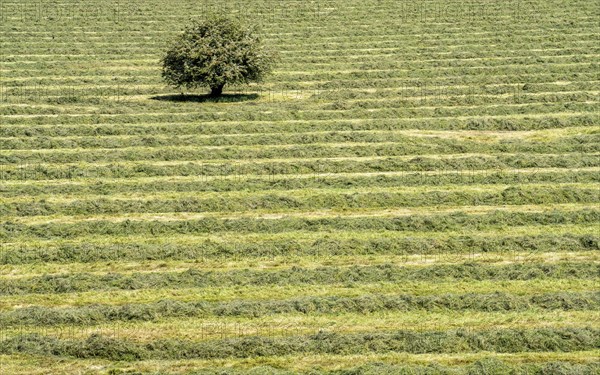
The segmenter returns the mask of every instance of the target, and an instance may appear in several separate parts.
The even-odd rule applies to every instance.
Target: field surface
[[[600,125],[599,2],[586,0],[466,0],[198,1],[134,0],[0,1],[0,374],[294,374],[600,374]],[[161,82],[159,59],[189,19],[220,12],[260,26],[264,41],[279,53],[281,63],[265,82],[247,87],[225,87],[225,97],[211,100],[202,89],[184,96]]]

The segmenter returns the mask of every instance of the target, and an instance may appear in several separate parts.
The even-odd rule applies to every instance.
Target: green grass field
[[[0,374],[600,374],[600,86],[599,3],[585,0],[332,0],[328,1],[104,0],[25,0],[0,3]],[[260,26],[264,41],[278,51],[281,59],[274,73],[263,83],[225,89],[226,96],[216,99],[199,90],[184,96],[161,81],[159,61],[170,42],[189,20],[220,12]]]

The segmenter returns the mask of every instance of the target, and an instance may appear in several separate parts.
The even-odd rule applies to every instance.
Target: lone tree
[[[211,90],[211,96],[217,96],[221,95],[226,84],[244,84],[261,81],[265,76],[271,72],[275,61],[275,54],[264,47],[254,28],[247,27],[232,19],[221,16],[213,16],[202,22],[194,21],[175,41],[162,60],[163,69],[162,76],[168,84],[179,88],[184,87],[190,89],[202,86],[208,86]]]

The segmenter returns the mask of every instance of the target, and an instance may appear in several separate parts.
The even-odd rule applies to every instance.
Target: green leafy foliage
[[[175,41],[162,60],[163,68],[162,76],[168,84],[178,87],[195,88],[199,86],[208,86],[211,90],[211,95],[217,96],[221,94],[226,84],[243,84],[259,81],[272,70],[276,55],[269,51],[261,44],[261,40],[254,29],[249,28],[230,18],[219,16],[215,16],[201,22],[196,21],[186,28],[183,34]]]

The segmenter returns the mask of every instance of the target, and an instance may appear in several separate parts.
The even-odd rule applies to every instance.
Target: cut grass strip
[[[113,305],[156,303],[165,300],[176,300],[182,302],[193,303],[200,299],[207,302],[221,302],[247,300],[281,300],[285,299],[335,296],[340,297],[357,298],[363,295],[375,294],[394,295],[407,293],[416,296],[476,293],[483,294],[504,293],[519,296],[531,296],[535,294],[558,293],[568,290],[573,293],[587,293],[595,291],[600,278],[589,279],[543,279],[499,281],[495,280],[441,281],[435,283],[407,280],[401,283],[391,282],[359,283],[351,284],[347,283],[323,285],[304,285],[300,288],[295,285],[228,286],[196,288],[177,288],[173,289],[163,288],[132,290],[96,291],[53,294],[31,294],[0,297],[0,310],[5,311],[28,307],[68,308],[73,307],[83,307],[96,304]]]
[[[102,236],[125,237],[134,235],[156,237],[172,235],[212,234],[226,232],[234,232],[242,234],[259,233],[268,233],[272,234],[295,231],[352,231],[361,232],[365,231],[426,232],[488,230],[495,228],[504,228],[524,226],[563,225],[591,225],[600,221],[600,212],[592,205],[561,207],[545,206],[520,206],[511,209],[491,207],[486,211],[476,206],[474,210],[468,210],[464,207],[426,214],[408,210],[401,213],[390,211],[386,214],[379,211],[371,214],[358,212],[354,215],[334,216],[329,212],[325,212],[327,216],[303,212],[301,216],[249,217],[214,218],[208,217],[183,219],[175,217],[166,217],[162,219],[143,217],[132,220],[126,217],[120,220],[94,219],[83,221],[53,222],[47,218],[41,223],[4,222],[0,224],[0,238],[3,242],[27,239],[72,239],[85,236]]]
[[[92,179],[32,181],[14,180],[4,181],[0,186],[0,198],[31,197],[48,198],[64,194],[70,197],[143,194],[151,193],[202,192],[225,192],[244,191],[248,192],[265,191],[284,191],[302,189],[323,189],[327,188],[344,189],[369,188],[377,187],[384,188],[403,186],[422,186],[439,187],[509,185],[557,183],[585,183],[600,182],[600,168],[557,168],[465,170],[448,171],[412,172],[339,173],[331,174],[299,174],[277,175],[270,179],[259,176],[238,175],[216,176],[172,176],[167,180],[161,177],[142,177],[123,179]],[[0,166],[0,177],[4,171]]]
[[[293,375],[297,374],[326,375],[342,375],[369,374],[378,372],[387,374],[470,375],[505,370],[524,375],[536,375],[555,372],[572,375],[585,375],[594,374],[600,371],[600,367],[595,359],[600,355],[600,350],[565,352],[480,353],[436,354],[388,353],[383,354],[369,353],[354,355],[292,355],[261,357],[241,359],[183,360],[144,360],[133,362],[116,362],[100,358],[86,359],[71,359],[40,355],[0,355],[3,370],[6,374],[45,375],[49,373],[62,375],[81,373],[93,369],[104,371],[138,372],[154,375],[173,375],[177,374],[198,375],[239,375],[251,373],[266,373],[274,375]]]
[[[188,160],[154,162],[148,161],[140,161],[109,163],[16,164],[0,166],[2,180],[34,180],[109,178],[126,179],[140,177],[193,176],[200,177],[220,176],[243,177],[262,177],[266,179],[274,179],[291,175],[312,174],[316,178],[323,174],[351,173],[408,172],[449,171],[467,174],[472,170],[543,168],[581,168],[600,167],[599,155],[591,153],[579,154],[502,154],[492,155],[478,154],[474,155],[466,154],[389,157],[383,156],[301,159],[226,160],[212,162]]]
[[[260,210],[266,210],[281,214],[319,209],[334,210],[374,209],[412,207],[435,207],[525,205],[533,204],[600,203],[600,193],[596,185],[581,184],[566,184],[562,185],[543,186],[529,185],[469,188],[465,187],[419,192],[430,188],[412,188],[405,192],[398,188],[354,191],[330,189],[318,190],[301,190],[282,193],[206,193],[201,197],[187,195],[177,199],[159,197],[151,199],[142,196],[137,199],[127,199],[90,197],[84,200],[70,200],[58,198],[28,202],[12,202],[0,203],[0,212],[8,221],[15,217],[31,216],[66,215],[114,215],[130,213],[219,212],[246,212]]]
[[[600,251],[596,250],[571,252],[573,251],[557,252],[550,248],[545,251],[533,250],[523,251],[477,252],[466,252],[462,249],[451,251],[413,255],[392,253],[381,255],[370,254],[366,255],[340,255],[323,252],[305,256],[298,256],[294,254],[286,254],[268,257],[244,259],[236,254],[231,256],[225,254],[211,259],[190,257],[190,260],[150,260],[139,262],[125,262],[122,257],[115,257],[115,261],[87,263],[59,263],[51,264],[43,263],[20,265],[0,266],[0,279],[14,277],[18,278],[45,275],[64,275],[67,267],[69,273],[83,273],[101,275],[108,273],[130,274],[160,272],[167,269],[173,272],[183,272],[189,269],[220,272],[253,268],[272,271],[288,269],[293,266],[308,269],[312,269],[322,266],[335,267],[381,265],[388,264],[400,266],[439,265],[472,262],[490,265],[540,263],[550,264],[562,262],[584,263],[582,262],[600,263]]]
[[[139,121],[92,123],[84,123],[66,119],[64,123],[48,122],[37,120],[30,124],[4,124],[0,131],[2,137],[86,136],[145,135],[149,134],[180,135],[251,135],[279,133],[286,135],[309,132],[324,131],[383,131],[407,129],[414,130],[426,130],[517,131],[549,129],[567,129],[571,127],[596,127],[596,116],[589,114],[572,115],[567,114],[527,117],[515,119],[508,117],[504,118],[452,119],[384,118],[367,120],[349,119],[344,120],[326,119],[309,121],[295,120],[286,120],[270,122],[252,120],[242,121],[205,121],[200,125],[189,122],[176,122],[165,119],[161,122],[154,119]]]
[[[323,332],[343,334],[373,332],[387,332],[401,330],[416,332],[444,331],[464,329],[471,331],[479,331],[493,329],[581,328],[597,323],[597,312],[593,311],[527,310],[523,311],[483,312],[467,311],[389,311],[368,313],[347,313],[342,311],[332,314],[307,315],[303,314],[287,314],[250,319],[235,317],[203,318],[189,318],[184,316],[153,321],[102,322],[96,325],[76,325],[40,326],[22,325],[7,327],[0,332],[0,341],[20,336],[33,334],[65,340],[82,340],[94,334],[139,343],[150,343],[156,340],[169,339],[189,340],[194,342],[237,337],[284,337],[316,334]]]
[[[185,340],[157,340],[151,343],[140,344],[128,341],[93,335],[84,340],[61,340],[38,335],[25,335],[3,340],[0,344],[0,353],[5,354],[21,353],[54,355],[66,357],[89,358],[100,358],[129,361],[145,359],[240,358],[289,355],[293,353],[300,354],[347,354],[395,352],[422,353],[455,353],[489,351],[505,353],[561,351],[567,352],[597,349],[597,343],[600,338],[600,330],[593,328],[542,328],[540,329],[506,329],[483,331],[471,331],[467,330],[420,332],[405,331],[389,332],[372,332],[352,334],[342,334],[322,332],[310,336],[266,337],[247,337],[208,341],[201,344]]]
[[[95,262],[110,262],[105,266],[126,267],[142,262],[140,266],[149,269],[179,262],[190,261],[212,268],[219,268],[234,262],[240,264],[297,264],[301,259],[325,262],[351,256],[370,256],[374,259],[383,255],[397,258],[401,261],[412,262],[450,262],[471,260],[481,262],[492,262],[501,259],[516,261],[527,261],[548,253],[562,252],[574,257],[587,256],[578,252],[600,251],[600,239],[595,226],[585,225],[554,225],[513,227],[508,235],[504,229],[470,232],[466,231],[433,233],[429,232],[397,233],[382,231],[337,231],[334,236],[327,233],[298,231],[276,234],[244,234],[228,233],[200,236],[172,235],[167,238],[148,238],[144,236],[117,237],[109,236],[87,236],[76,240],[24,241],[13,243],[0,243],[0,273],[24,273],[34,270],[50,270],[59,268],[67,262],[73,271],[80,267],[87,267],[87,271],[94,271],[104,266]],[[12,265],[31,265],[18,268]]]
[[[353,284],[358,283],[419,281],[427,280],[438,282],[452,280],[498,280],[567,279],[573,278],[586,279],[597,278],[600,274],[600,264],[559,262],[552,264],[537,263],[523,264],[491,265],[472,263],[425,266],[400,266],[388,264],[367,266],[302,268],[294,266],[287,269],[272,271],[251,269],[217,272],[192,269],[182,272],[161,272],[126,274],[110,273],[102,275],[96,275],[87,273],[37,276],[25,278],[4,278],[0,288],[0,295],[18,295],[36,293],[61,293],[97,291],[173,288],[183,288],[220,286],[269,285],[303,285],[307,284],[328,285],[339,283]]]
[[[408,294],[384,295],[380,294],[362,295],[358,297],[343,297],[335,296],[294,298],[285,300],[240,300],[220,302],[196,301],[190,302],[167,300],[144,304],[103,305],[97,304],[65,308],[52,308],[40,306],[26,307],[0,313],[0,325],[5,329],[11,326],[46,326],[75,325],[86,326],[112,322],[122,322],[143,321],[162,322],[168,318],[188,319],[188,323],[182,323],[188,328],[192,318],[204,319],[225,317],[232,318],[261,318],[269,316],[284,315],[319,316],[326,315],[330,318],[337,318],[337,314],[364,314],[369,316],[368,322],[373,314],[395,317],[405,323],[406,315],[396,315],[399,312],[423,315],[425,321],[439,325],[443,324],[438,316],[434,319],[428,315],[435,312],[462,315],[471,312],[525,312],[530,310],[529,315],[553,310],[568,311],[588,311],[592,316],[600,310],[600,292],[559,292],[552,293],[525,295],[515,295],[504,293],[482,294],[450,294],[417,296]],[[570,319],[570,323],[582,323],[574,314]],[[487,319],[475,318],[471,325]],[[150,329],[145,328],[140,331],[155,331],[157,327]],[[522,322],[525,316],[519,315],[518,321]],[[510,322],[516,315],[505,318]],[[448,322],[443,325],[451,327],[452,323]],[[464,324],[465,320],[461,318],[459,324]],[[348,319],[341,320],[348,324]],[[548,319],[540,317],[541,321]],[[281,319],[286,322],[285,316]]]

